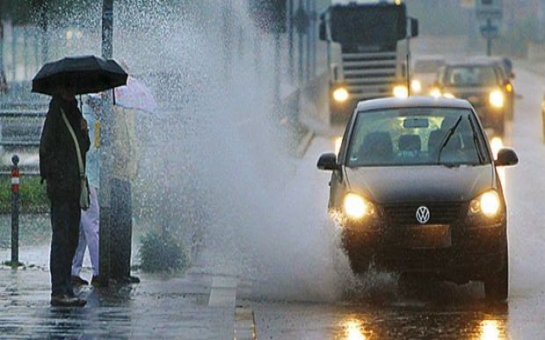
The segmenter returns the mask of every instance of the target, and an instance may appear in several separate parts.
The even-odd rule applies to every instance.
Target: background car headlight
[[[408,90],[406,86],[404,85],[395,85],[393,89],[393,93],[394,97],[399,98],[407,98],[408,96]]]
[[[442,94],[440,89],[436,87],[435,87],[431,89],[430,90],[429,94],[434,97],[440,97]]]
[[[489,95],[489,102],[491,106],[498,108],[502,108],[504,105],[504,97],[503,93],[499,90],[493,90]]]
[[[349,99],[349,94],[347,90],[341,86],[333,91],[333,97],[335,101],[340,103],[344,102]]]
[[[496,191],[491,190],[479,196],[471,201],[469,208],[469,213],[474,215],[478,214],[482,214],[488,217],[492,217],[496,216],[499,212],[501,207],[501,201],[499,196]]]
[[[344,198],[343,206],[345,215],[350,218],[355,219],[360,219],[366,216],[372,215],[374,212],[374,208],[372,204],[368,201],[359,195],[352,193],[348,193]]]
[[[415,93],[420,93],[422,90],[422,84],[419,79],[415,79],[411,81],[411,90]]]

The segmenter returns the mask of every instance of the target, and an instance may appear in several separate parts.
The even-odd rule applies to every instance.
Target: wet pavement
[[[14,269],[3,267],[0,271],[0,300],[2,311],[0,315],[0,339],[7,339],[202,339],[233,339],[236,328],[241,333],[251,333],[252,323],[247,323],[253,317],[250,311],[236,308],[233,303],[212,302],[211,296],[217,293],[219,287],[212,287],[215,279],[202,274],[186,273],[182,278],[141,275],[141,283],[124,286],[96,287],[85,286],[77,290],[78,295],[88,300],[86,307],[50,307],[50,295],[49,272],[43,268],[34,267]],[[238,327],[235,323],[235,318],[244,325]]]
[[[206,271],[195,261],[185,272],[168,274],[152,274],[139,271],[136,266],[130,274],[140,278],[141,283],[125,285],[112,284],[108,287],[78,286],[75,293],[88,301],[85,307],[51,307],[50,302],[50,274],[49,270],[50,232],[50,222],[47,214],[21,214],[20,219],[20,234],[18,259],[23,265],[15,269],[5,264],[11,260],[10,234],[11,226],[11,215],[0,215],[0,339],[189,339],[193,340],[244,339],[254,339],[253,311],[236,306],[236,293],[243,285],[233,277],[213,275]],[[134,225],[131,264],[139,264],[139,241],[145,228]],[[90,282],[92,271],[89,256],[86,252],[80,276]]]
[[[215,277],[189,270],[185,273],[172,276],[135,273],[142,281],[138,284],[103,287],[84,286],[76,289],[77,294],[88,301],[86,307],[50,307],[50,276],[48,268],[41,266],[20,267],[16,269],[3,265],[0,269],[0,339],[202,339],[253,339],[254,329],[252,310],[235,306],[236,294],[236,279],[221,277]],[[47,247],[39,246],[25,249],[33,251],[33,257],[42,254],[42,258],[48,258]],[[87,267],[81,275],[86,278],[91,274]]]

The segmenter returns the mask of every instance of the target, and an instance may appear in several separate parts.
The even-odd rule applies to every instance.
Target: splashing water
[[[117,1],[114,13],[114,59],[125,61],[133,75],[151,88],[161,108],[156,115],[138,114],[139,134],[142,145],[140,176],[133,186],[137,202],[134,206],[135,219],[144,231],[156,228],[165,228],[193,249],[195,265],[206,273],[231,275],[252,283],[252,296],[268,299],[327,300],[338,298],[347,285],[355,285],[345,257],[338,245],[337,230],[327,216],[325,200],[315,198],[327,196],[325,182],[316,180],[316,168],[302,168],[300,160],[292,157],[289,149],[293,143],[279,119],[286,115],[274,101],[278,88],[287,88],[286,41],[282,40],[281,60],[275,60],[273,36],[257,31],[247,13],[247,0],[199,1],[197,6],[186,0],[167,8],[148,1]],[[85,39],[59,46],[51,53],[68,54],[100,54],[100,6],[96,5],[87,13],[74,15],[79,22],[96,18],[85,24]],[[274,69],[280,69],[281,84],[275,83]],[[276,62],[281,62],[280,68],[275,68]],[[61,29],[53,26],[52,31]]]

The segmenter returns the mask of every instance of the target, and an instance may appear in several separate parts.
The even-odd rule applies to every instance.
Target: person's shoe
[[[91,281],[91,285],[96,286],[100,286],[100,277],[98,276],[93,276]]]
[[[140,279],[138,277],[132,276],[122,276],[124,277],[119,277],[111,279],[116,283],[119,284],[131,284],[140,283]]]
[[[89,283],[89,282],[85,280],[78,276],[71,276],[71,280],[72,284],[79,285],[88,285]]]
[[[51,305],[55,307],[82,307],[86,305],[87,301],[76,297],[72,297],[66,294],[61,295],[53,296],[51,298]]]
[[[138,277],[134,276],[128,276],[130,277],[126,278],[127,282],[130,283],[140,283],[140,279]]]

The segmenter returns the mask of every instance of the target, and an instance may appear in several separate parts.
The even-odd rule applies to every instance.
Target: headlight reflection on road
[[[494,157],[496,157],[499,150],[500,149],[503,147],[503,142],[501,138],[499,137],[493,137],[490,142]]]
[[[504,146],[503,143],[502,138],[498,137],[495,137],[491,138],[490,143],[494,157],[495,159],[497,156],[497,154],[500,149]],[[501,167],[497,167],[499,177],[505,189],[506,179],[505,172],[505,168]]]
[[[496,320],[483,320],[480,325],[480,336],[477,340],[499,340],[500,338],[500,326],[498,321]]]
[[[367,338],[364,334],[364,330],[362,326],[361,327],[361,322],[354,320],[348,320],[345,325],[345,338],[342,340],[367,340]]]
[[[342,141],[342,137],[337,137],[334,142],[335,146],[334,145],[335,149],[334,149],[336,154],[338,155],[339,153]]]

